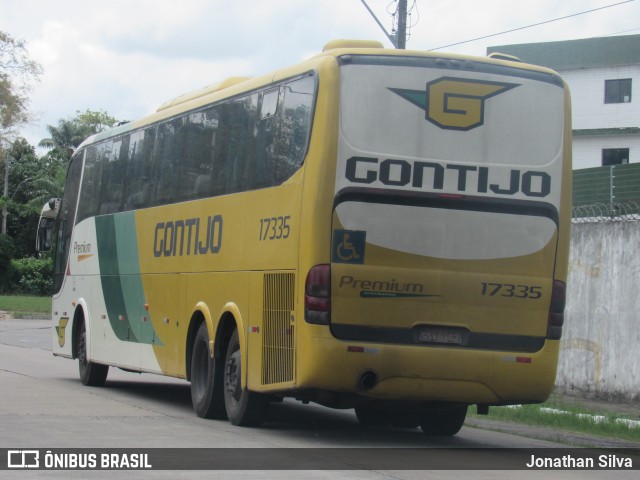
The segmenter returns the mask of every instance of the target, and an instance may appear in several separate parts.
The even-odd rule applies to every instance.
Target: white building
[[[573,169],[579,169],[617,164],[640,163],[640,35],[629,35],[565,41],[488,47],[487,53],[498,52],[518,57],[524,62],[548,67],[557,71],[569,85],[572,97],[573,123]]]

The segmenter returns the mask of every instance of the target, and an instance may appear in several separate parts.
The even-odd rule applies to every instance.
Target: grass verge
[[[30,314],[49,314],[51,311],[51,298],[49,297],[10,295],[0,295],[0,311],[5,311],[9,312],[16,318],[21,318]]]
[[[541,426],[564,431],[577,432],[595,436],[616,438],[640,443],[640,419],[637,414],[628,415],[603,411],[597,411],[573,402],[569,403],[554,398],[542,404],[490,408],[489,416],[479,416],[472,410],[468,411],[470,417],[536,426]]]

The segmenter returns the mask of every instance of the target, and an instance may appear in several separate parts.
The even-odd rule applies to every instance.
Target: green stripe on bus
[[[116,240],[118,255],[118,264],[124,301],[129,323],[136,333],[137,341],[146,344],[163,344],[158,338],[152,324],[150,314],[144,307],[147,302],[141,278],[136,230],[135,215],[132,211],[114,215]]]
[[[95,218],[96,234],[98,245],[100,273],[103,295],[110,324],[118,339],[126,341],[138,341],[130,325],[125,306],[119,269],[118,252],[116,239],[114,215],[106,215]]]
[[[96,217],[96,232],[99,249],[99,260],[102,288],[110,324],[118,339],[128,341],[150,344],[162,344],[154,330],[149,311],[145,310],[146,299],[143,286],[141,281],[135,221],[135,216],[133,212],[126,212],[119,214]]]

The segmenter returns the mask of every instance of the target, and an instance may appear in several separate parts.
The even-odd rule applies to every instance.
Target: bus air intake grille
[[[263,308],[262,381],[263,385],[294,381],[294,358],[295,342],[293,317],[294,301],[294,287],[295,277],[293,273],[264,274]]]

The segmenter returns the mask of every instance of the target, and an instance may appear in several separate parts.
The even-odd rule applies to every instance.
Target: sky
[[[392,45],[360,0],[0,0],[0,30],[26,42],[30,56],[42,65],[44,73],[32,89],[30,105],[34,120],[20,132],[33,146],[48,135],[46,126],[74,117],[77,111],[102,110],[119,120],[134,120],[150,113],[167,100],[232,76],[255,76],[296,63],[321,51],[325,43],[335,38],[379,40],[390,49]],[[407,0],[412,12],[408,49],[429,50],[618,3],[625,0],[414,0]],[[483,56],[488,46],[566,40],[603,36],[640,34],[640,0],[631,2],[526,29],[446,48],[438,51]],[[395,9],[395,0],[365,0],[388,31],[392,31],[392,18],[389,12]]]

